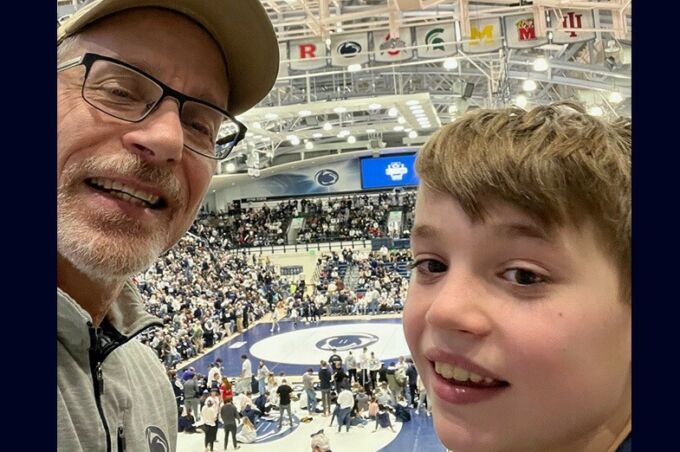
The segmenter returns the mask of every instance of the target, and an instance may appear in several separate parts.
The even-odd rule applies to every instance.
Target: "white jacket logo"
[[[408,174],[408,169],[403,163],[396,161],[398,162],[393,162],[388,165],[384,173],[389,176],[393,181],[401,181],[404,175]]]

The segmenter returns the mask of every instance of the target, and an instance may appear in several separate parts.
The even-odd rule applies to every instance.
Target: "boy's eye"
[[[525,269],[518,268],[510,269],[500,275],[505,279],[512,283],[519,285],[524,286],[543,283],[547,281],[547,278],[532,271]]]
[[[425,259],[421,260],[415,261],[409,266],[412,271],[414,269],[419,272],[428,274],[435,273],[441,273],[447,271],[447,266],[444,264],[438,261],[430,259]]]

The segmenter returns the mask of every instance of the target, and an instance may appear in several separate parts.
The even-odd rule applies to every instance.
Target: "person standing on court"
[[[279,409],[280,415],[278,425],[278,430],[282,429],[284,412],[287,410],[291,429],[293,428],[293,422],[291,408],[291,398],[290,396],[293,390],[287,383],[287,381],[284,377],[281,384],[278,388],[276,392],[279,397]]]
[[[239,449],[236,434],[237,426],[240,415],[236,407],[234,406],[232,397],[227,397],[224,404],[220,410],[220,416],[224,425],[225,434],[224,445],[224,450],[227,450],[229,440],[229,436],[231,433],[234,449]]]
[[[57,451],[97,451],[126,450],[176,449],[178,419],[172,388],[154,351],[133,338],[149,328],[163,325],[159,319],[146,313],[132,276],[147,269],[163,252],[174,246],[192,224],[219,160],[224,159],[245,135],[246,127],[234,118],[265,98],[277,76],[279,60],[276,35],[264,8],[258,0],[94,0],[83,6],[57,29]]]
[[[266,387],[266,379],[270,372],[263,360],[259,360],[259,366],[257,371],[258,391],[259,396],[265,393]]]
[[[250,360],[246,354],[241,354],[242,363],[242,367],[240,375],[240,380],[239,384],[240,388],[238,392],[245,392],[249,391],[253,374],[252,371],[252,364]]]
[[[307,408],[310,416],[316,413],[316,392],[314,388],[314,376],[313,369],[309,368],[303,376],[303,387],[307,397]]]
[[[322,401],[323,415],[326,416],[330,415],[330,407],[331,403],[330,399],[331,385],[331,380],[332,376],[331,371],[326,361],[322,360],[320,363],[320,368],[318,374],[320,385],[320,389],[322,397]]]
[[[356,357],[353,355],[351,350],[350,350],[345,360],[345,362],[348,372],[350,383],[357,382],[357,364]]]

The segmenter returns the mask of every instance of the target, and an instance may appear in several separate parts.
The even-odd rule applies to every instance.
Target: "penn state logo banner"
[[[416,34],[416,44],[418,47],[417,52],[419,57],[424,58],[435,58],[456,55],[457,49],[453,23],[438,25],[428,25],[415,28]]]
[[[334,66],[348,66],[352,64],[366,64],[369,60],[369,46],[367,33],[354,33],[356,34],[334,35],[331,38],[331,64]]]

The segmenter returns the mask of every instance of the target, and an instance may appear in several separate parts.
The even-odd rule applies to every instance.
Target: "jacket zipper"
[[[118,447],[118,452],[124,452],[126,451],[126,447],[124,430],[123,426],[119,426],[118,429],[117,439]]]
[[[113,350],[122,345],[152,326],[161,326],[162,322],[153,322],[129,336],[125,336],[119,333],[115,339],[103,347],[100,344],[98,332],[101,328],[95,328],[91,322],[87,323],[90,336],[90,347],[89,352],[90,364],[90,368],[93,379],[96,405],[105,431],[106,436],[107,452],[111,452],[111,440],[110,431],[104,415],[101,403],[101,396],[104,391],[104,387],[103,376],[101,367],[104,360]],[[122,426],[118,428],[118,448],[119,452],[125,451],[125,438]]]
[[[90,336],[90,347],[89,351],[90,367],[93,380],[95,399],[97,408],[105,431],[106,443],[106,451],[111,452],[111,444],[110,431],[105,418],[101,402],[101,397],[104,389],[102,372],[101,367],[103,359],[102,359],[99,348],[99,340],[97,330],[93,326],[91,322],[88,322],[88,328]]]

